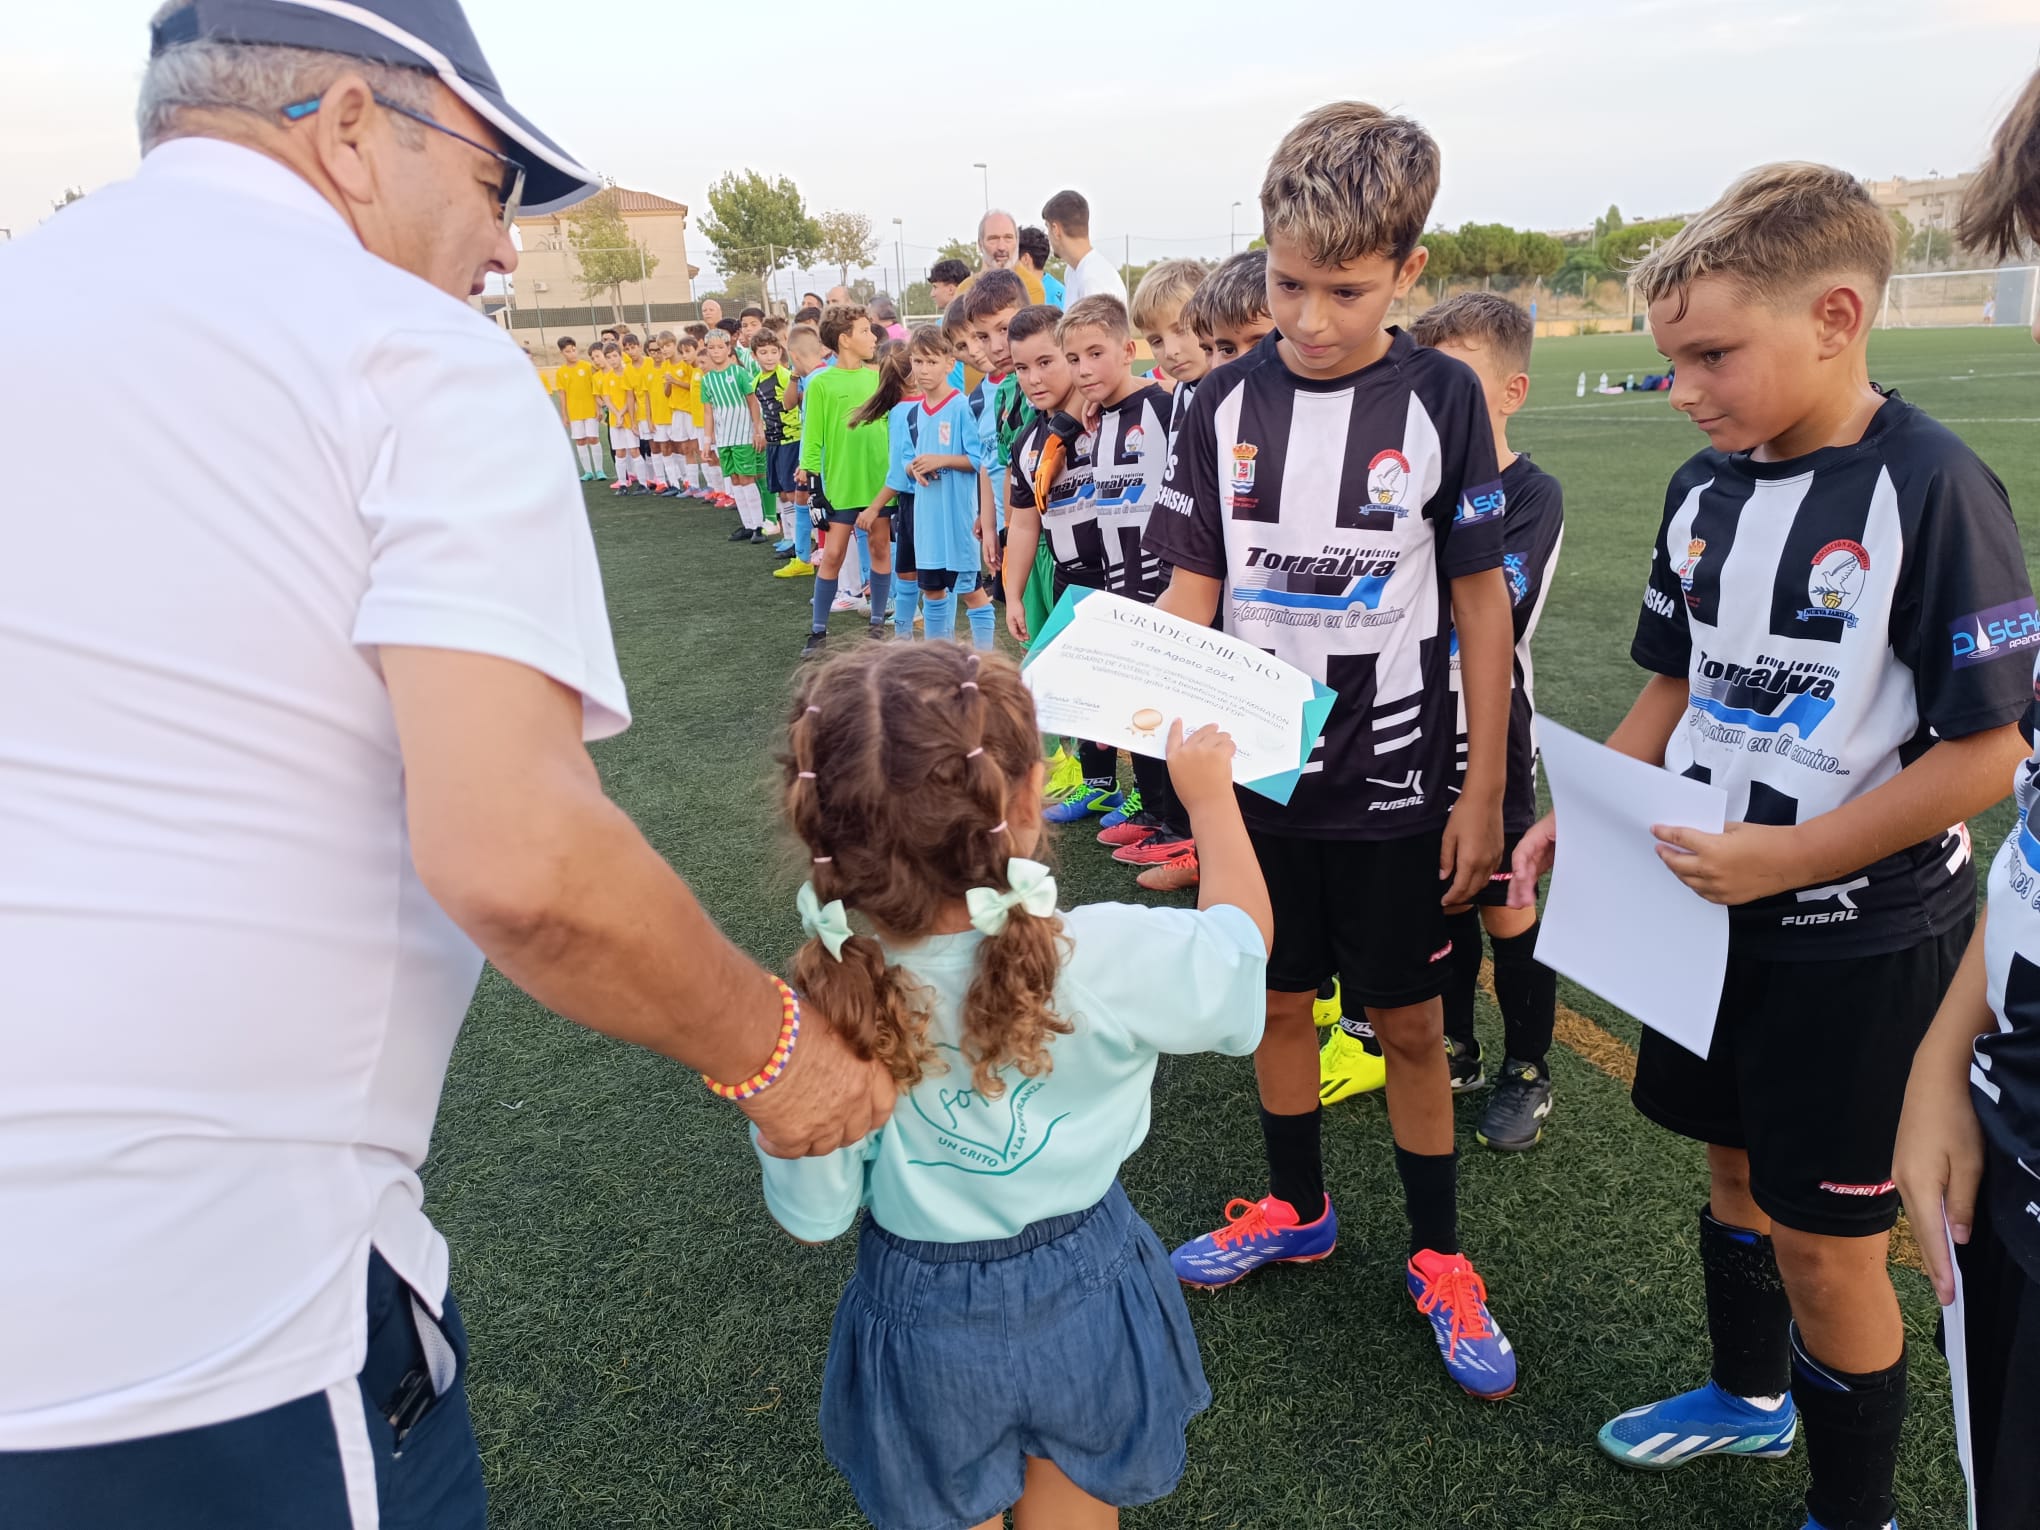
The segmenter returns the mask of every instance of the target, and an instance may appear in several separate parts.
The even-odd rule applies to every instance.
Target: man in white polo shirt
[[[756,1093],[743,1107],[777,1152],[826,1151],[861,1136],[890,1109],[891,1085],[811,1013],[788,1051],[793,1000],[722,938],[676,875],[605,796],[583,744],[629,722],[582,495],[518,346],[460,299],[516,260],[506,229],[521,197],[542,212],[588,195],[594,179],[506,103],[455,0],[175,0],[157,15],[140,110],[141,170],[0,252],[0,301],[37,377],[0,372],[0,1524],[11,1530],[358,1530],[377,1525],[482,1527],[485,1510],[445,1244],[422,1212],[419,1177],[446,1065],[484,957],[558,1012]],[[84,388],[91,357],[117,348],[136,389],[124,421],[130,475],[120,495],[85,496],[32,430],[49,389]]]
[[[1072,306],[1085,297],[1103,294],[1113,296],[1123,305],[1128,303],[1128,292],[1120,272],[1090,241],[1090,211],[1087,199],[1080,193],[1066,188],[1052,196],[1041,210],[1053,254],[1065,262],[1066,270],[1064,281],[1066,306]]]

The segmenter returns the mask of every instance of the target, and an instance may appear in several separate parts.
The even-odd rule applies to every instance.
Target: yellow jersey
[[[656,373],[657,363],[649,359],[634,361],[626,359],[623,365],[623,372],[638,397],[638,409],[641,416],[646,411],[650,384]]]
[[[705,405],[700,392],[700,370],[683,361],[675,364],[673,371],[675,386],[671,397],[675,413],[685,413],[696,427],[703,426],[706,416]]]
[[[598,375],[598,386],[609,407],[609,417],[612,425],[621,425],[627,428],[634,416],[636,390],[627,374],[621,371],[606,371]]]
[[[655,427],[671,426],[674,410],[674,399],[666,393],[665,380],[672,370],[664,363],[649,363],[645,369],[646,399],[649,422]]]
[[[572,421],[593,419],[597,413],[596,368],[588,361],[584,359],[571,364],[564,364],[555,370],[554,385],[565,398],[568,418]]]

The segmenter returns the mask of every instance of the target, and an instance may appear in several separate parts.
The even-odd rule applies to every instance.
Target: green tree
[[[1908,255],[1915,231],[1912,222],[1901,209],[1894,208],[1889,210],[1889,216],[1893,224],[1896,235],[1896,244],[1899,257],[1903,259]]]
[[[1575,245],[1566,251],[1561,265],[1552,276],[1549,284],[1554,292],[1576,293],[1584,297],[1590,295],[1598,284],[1610,274],[1596,244]]]
[[[793,182],[784,176],[769,180],[752,169],[726,173],[707,190],[710,213],[699,221],[700,232],[716,247],[718,262],[726,272],[746,272],[764,281],[781,268],[812,264],[823,235],[815,219],[808,214],[801,196]]]
[[[826,264],[835,266],[839,271],[839,282],[848,284],[850,267],[869,265],[877,256],[877,245],[870,218],[862,213],[843,211],[823,212],[815,221],[818,233],[816,256]]]
[[[1622,272],[1659,241],[1677,232],[1687,221],[1683,218],[1670,218],[1629,224],[1605,234],[1599,245],[1599,254],[1604,265],[1612,272]]]
[[[1463,256],[1457,236],[1448,230],[1439,229],[1426,232],[1421,241],[1428,254],[1425,274],[1441,297],[1447,284],[1463,273]]]
[[[1515,274],[1531,277],[1541,282],[1553,276],[1563,266],[1568,252],[1557,238],[1541,232],[1526,231],[1521,235]]]
[[[609,293],[614,308],[622,309],[622,284],[645,280],[658,268],[659,260],[642,243],[633,239],[613,189],[606,189],[578,205],[569,216],[568,239],[579,269],[583,297],[592,300],[600,293]]]
[[[1464,275],[1485,279],[1514,270],[1520,254],[1521,236],[1517,230],[1498,223],[1480,224],[1469,222],[1460,227],[1457,236]]]
[[[901,306],[903,316],[909,314],[925,315],[935,312],[935,302],[931,285],[925,280],[915,280],[908,284]]]
[[[953,259],[961,261],[974,274],[982,266],[982,253],[974,242],[958,239],[952,239],[941,246],[936,253],[936,260]]]
[[[1606,235],[1624,227],[1624,221],[1618,206],[1611,204],[1604,215],[1595,221],[1592,235],[1594,243],[1598,245]]]
[[[753,273],[737,272],[726,274],[720,291],[696,292],[697,304],[713,298],[721,303],[727,315],[733,316],[746,304],[764,304],[764,288],[760,279]]]
[[[1251,240],[1246,248],[1249,252],[1267,248],[1265,237],[1257,235]]]

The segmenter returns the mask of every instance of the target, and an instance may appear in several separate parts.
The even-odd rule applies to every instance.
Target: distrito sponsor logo
[[[1454,520],[1461,525],[1481,523],[1501,518],[1506,511],[1506,495],[1501,483],[1497,481],[1468,490],[1462,495]]]
[[[1952,667],[1960,669],[2031,649],[2040,642],[2040,608],[2031,596],[1963,617],[1950,624]]]

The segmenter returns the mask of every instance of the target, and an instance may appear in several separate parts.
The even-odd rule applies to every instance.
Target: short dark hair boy
[[[1267,251],[1255,250],[1229,257],[1198,286],[1186,304],[1185,313],[1201,338],[1211,341],[1213,366],[1223,365],[1250,350],[1275,327],[1267,297]]]
[[[1503,1065],[1474,1133],[1481,1144],[1502,1151],[1523,1151],[1541,1142],[1553,1100],[1547,1060],[1555,1026],[1556,975],[1534,959],[1538,928],[1536,906],[1509,907],[1507,867],[1515,847],[1536,821],[1533,669],[1530,646],[1554,577],[1563,534],[1563,494],[1558,480],[1509,447],[1508,422],[1527,400],[1533,327],[1526,310],[1498,293],[1478,291],[1459,294],[1423,312],[1408,326],[1412,340],[1460,359],[1480,378],[1506,495],[1503,559],[1513,618],[1514,657],[1503,812],[1504,868],[1475,899],[1478,909],[1450,916],[1444,1018],[1455,1093],[1481,1086],[1486,1076],[1473,1022],[1485,934],[1493,949],[1493,981],[1506,1041]],[[1337,1078],[1369,1077],[1380,1067],[1361,1040],[1342,1027],[1321,1052],[1322,1099],[1336,1098]],[[1464,736],[1463,709],[1456,730]]]
[[[1406,1282],[1454,1381],[1475,1397],[1503,1397],[1515,1386],[1516,1356],[1489,1314],[1481,1281],[1459,1246],[1453,1113],[1442,1038],[1443,906],[1465,904],[1488,883],[1501,851],[1511,641],[1498,463],[1478,380],[1466,366],[1384,328],[1388,309],[1423,269],[1412,248],[1437,182],[1437,147],[1418,124],[1351,101],[1313,111],[1279,145],[1261,186],[1270,308],[1281,335],[1205,378],[1189,411],[1146,540],[1174,572],[1160,608],[1266,648],[1330,686],[1339,696],[1289,803],[1242,800],[1276,910],[1265,1037],[1256,1059],[1270,1190],[1248,1216],[1175,1251],[1176,1273],[1191,1284],[1225,1285],[1264,1263],[1323,1259],[1337,1238],[1319,1147],[1320,1098],[1313,1007],[1320,986],[1338,975],[1383,1044],[1397,1167],[1411,1224]],[[1468,716],[1467,771],[1456,803],[1448,628],[1456,626]],[[1291,444],[1332,434],[1349,450],[1293,452]],[[1368,388],[1336,386],[1383,360]],[[1328,904],[1325,886],[1352,890]]]

